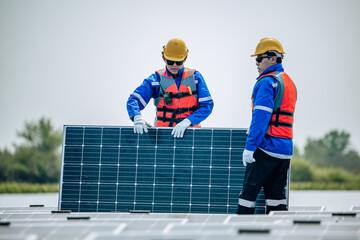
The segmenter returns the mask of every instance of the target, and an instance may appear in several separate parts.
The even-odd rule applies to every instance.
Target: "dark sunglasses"
[[[166,59],[167,64],[171,66],[172,66],[175,62],[177,66],[178,66],[182,65],[184,61],[174,61],[168,60]]]
[[[255,61],[256,59],[256,62],[261,63],[264,58],[268,58],[268,59],[272,57],[267,55],[265,56],[260,56],[256,57]]]

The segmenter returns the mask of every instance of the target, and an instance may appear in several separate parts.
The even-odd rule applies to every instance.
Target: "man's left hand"
[[[172,131],[171,136],[172,134],[174,138],[182,138],[185,132],[185,131],[191,124],[190,120],[186,119],[184,119],[184,120],[180,122],[180,123],[176,125]]]

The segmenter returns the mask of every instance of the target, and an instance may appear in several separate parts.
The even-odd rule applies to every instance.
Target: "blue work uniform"
[[[159,96],[160,90],[160,77],[159,73],[155,72],[145,79],[141,85],[132,93],[128,99],[127,104],[127,108],[130,119],[132,119],[136,115],[140,115],[140,111],[144,109],[149,102],[151,98],[155,99]],[[187,118],[192,124],[194,126],[198,124],[204,120],[211,114],[214,104],[211,96],[203,77],[199,71],[195,71],[194,76],[198,97],[198,109],[189,116]],[[177,75],[173,76],[176,84],[178,88],[179,88],[184,70],[184,67],[182,67]],[[170,75],[172,74],[166,69],[167,73]]]

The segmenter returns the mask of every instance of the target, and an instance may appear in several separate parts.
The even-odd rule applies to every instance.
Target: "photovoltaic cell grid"
[[[127,212],[131,210],[147,210],[160,213],[236,213],[239,193],[241,189],[245,171],[242,162],[242,154],[246,140],[246,129],[221,129],[189,128],[182,139],[176,139],[171,136],[172,128],[150,128],[148,133],[141,135],[133,133],[133,127],[89,126],[64,126],[64,133],[62,157],[62,167],[59,200],[59,209],[77,212]],[[256,213],[265,213],[263,189],[259,195],[257,201]]]

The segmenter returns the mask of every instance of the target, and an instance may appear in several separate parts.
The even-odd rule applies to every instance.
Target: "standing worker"
[[[130,119],[134,122],[134,133],[144,134],[143,132],[147,133],[149,125],[143,118],[140,112],[146,107],[151,98],[154,98],[154,103],[156,107],[156,112],[155,127],[174,127],[171,134],[177,138],[182,138],[186,129],[191,126],[196,127],[200,127],[200,123],[204,120],[211,114],[213,107],[213,101],[202,75],[194,69],[185,68],[184,64],[187,58],[188,50],[184,41],[179,38],[174,38],[169,40],[163,48],[162,54],[162,58],[166,65],[165,69],[159,70],[154,73],[144,80],[142,84],[131,94],[127,102],[127,108]]]
[[[252,119],[243,154],[243,163],[246,169],[242,190],[239,197],[237,214],[253,214],[255,209],[255,201],[262,186],[264,189],[266,208],[266,213],[275,210],[288,210],[285,189],[290,162],[290,159],[293,153],[293,128],[295,105],[297,97],[296,87],[291,79],[284,71],[282,64],[283,54],[285,53],[280,42],[273,38],[264,38],[260,40],[252,57],[256,56],[256,63],[259,74],[252,95]]]

